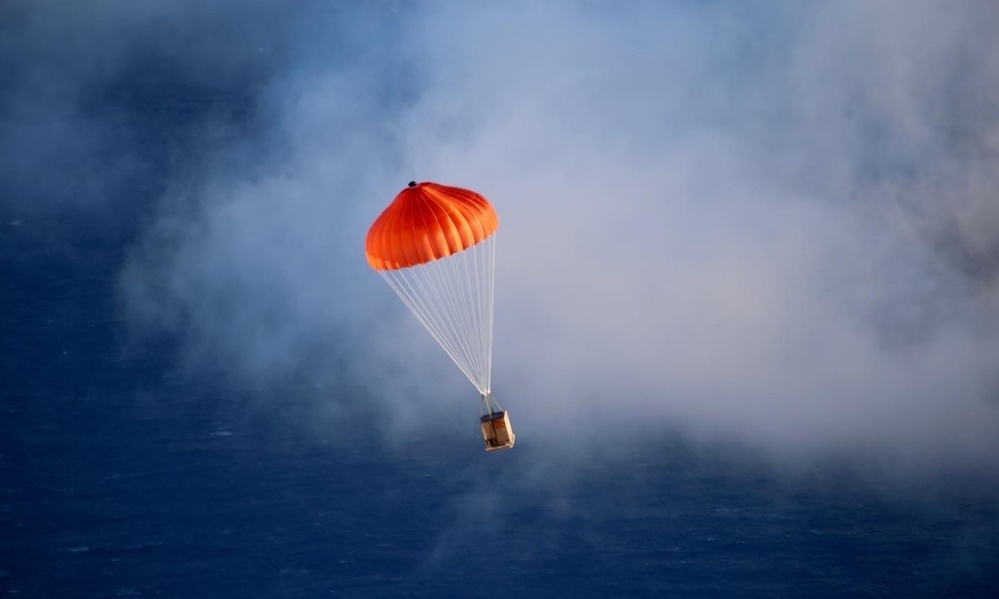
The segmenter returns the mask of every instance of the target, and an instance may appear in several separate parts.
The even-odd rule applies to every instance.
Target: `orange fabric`
[[[374,270],[393,270],[419,265],[446,257],[471,247],[487,238],[498,229],[499,223],[495,209],[484,197],[474,191],[427,182],[403,189],[369,229],[366,242],[366,254],[369,263]]]

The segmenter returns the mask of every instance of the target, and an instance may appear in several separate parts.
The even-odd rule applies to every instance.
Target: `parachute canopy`
[[[373,269],[381,271],[412,267],[444,258],[468,249],[494,234],[500,225],[494,207],[482,196],[471,190],[425,182],[418,184],[412,183],[398,195],[392,203],[377,219],[369,230],[366,243],[367,260]]]
[[[495,209],[482,195],[470,190],[427,182],[419,183],[411,182],[378,217],[367,234],[366,253],[370,266],[381,274],[397,294],[480,392],[492,412],[491,381],[495,236],[499,223]]]

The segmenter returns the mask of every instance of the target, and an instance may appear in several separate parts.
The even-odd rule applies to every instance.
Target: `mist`
[[[24,190],[6,204],[9,214],[80,211],[99,221],[138,211],[142,222],[124,257],[118,287],[128,327],[140,340],[163,335],[180,342],[178,361],[190,373],[210,373],[237,396],[308,387],[318,414],[344,409],[343,384],[384,416],[385,430],[413,432],[475,425],[476,393],[363,259],[366,228],[410,179],[474,188],[490,199],[499,212],[494,387],[526,446],[557,447],[568,433],[600,435],[609,445],[629,446],[636,428],[752,447],[783,462],[810,463],[837,456],[919,472],[958,471],[993,476],[999,463],[999,168],[999,39],[999,10],[991,2],[739,2],[367,3],[335,8],[319,2],[253,2],[238,13],[218,2],[153,11],[118,2],[94,2],[94,12],[75,16],[35,7],[14,10],[28,29],[4,43],[30,50],[36,35],[67,40],[70,55],[104,26],[120,32],[74,62],[32,53],[28,64],[61,65],[50,81],[19,73],[4,105],[2,152]],[[178,79],[211,98],[185,130],[123,127],[129,114],[94,113],[83,100],[146,62],[164,66],[175,93]],[[57,185],[60,160],[78,167],[99,156],[102,167],[73,171],[79,194]],[[121,131],[166,136],[163,155]],[[127,183],[152,172],[156,184],[135,191]]]

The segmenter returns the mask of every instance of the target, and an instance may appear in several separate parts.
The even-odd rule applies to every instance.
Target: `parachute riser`
[[[493,396],[491,393],[481,394],[480,411],[480,416],[487,416],[493,414],[497,414],[505,412],[505,410]]]

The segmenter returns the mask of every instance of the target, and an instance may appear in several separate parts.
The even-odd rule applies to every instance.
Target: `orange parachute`
[[[409,187],[400,192],[390,206],[382,213],[371,227],[367,236],[366,251],[368,262],[376,270],[389,270],[415,266],[446,257],[474,246],[495,233],[499,225],[498,217],[492,205],[482,196],[474,191],[427,182],[417,184],[413,181]]]
[[[375,221],[369,230],[366,241],[366,254],[369,265],[381,275],[478,390],[481,396],[481,423],[487,451],[512,447],[515,439],[507,413],[492,396],[491,390],[495,255],[495,240],[499,222],[495,209],[485,197],[471,190],[428,182],[410,182]]]

